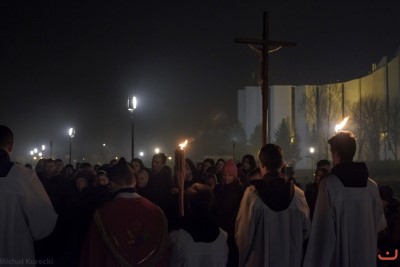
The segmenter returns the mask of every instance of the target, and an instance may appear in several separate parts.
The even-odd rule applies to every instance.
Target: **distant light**
[[[68,134],[69,132],[69,135],[71,138],[74,137],[75,133],[75,129],[74,128],[70,128]]]
[[[315,151],[315,148],[314,147],[310,147],[309,151],[312,155]]]
[[[144,156],[144,152],[140,151],[142,152],[139,152],[139,154],[142,158]]]
[[[295,138],[293,137],[291,137],[290,141],[292,145],[295,141]]]
[[[38,151],[38,149],[36,148],[34,148],[33,152],[36,154]]]
[[[42,153],[40,151],[38,154],[39,157],[42,157]]]
[[[36,156],[32,158],[35,160],[38,158]]]
[[[85,158],[83,156],[82,160],[85,161]]]
[[[157,155],[160,151],[160,149],[159,148],[155,148],[155,150],[154,150]]]
[[[42,145],[42,150],[45,150],[46,146],[45,148],[45,145]]]
[[[115,157],[116,160],[118,160],[118,157]]]
[[[33,155],[35,153],[32,151],[30,151],[30,155]]]
[[[170,156],[169,155],[168,160],[172,160],[172,157]]]
[[[129,97],[128,100],[128,109],[131,113],[132,112],[136,109],[137,105],[137,100],[135,96],[131,97]]]
[[[102,146],[105,147],[106,147],[106,144],[104,142]]]

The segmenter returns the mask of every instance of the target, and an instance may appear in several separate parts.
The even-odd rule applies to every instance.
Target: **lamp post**
[[[135,96],[131,97],[128,97],[128,111],[131,112],[131,136],[131,160],[135,159],[134,158],[134,110],[136,109],[137,101]]]
[[[68,132],[70,137],[69,155],[69,164],[71,164],[72,154],[72,138],[74,137],[75,133],[75,129],[71,127]]]
[[[309,149],[311,160],[311,169],[313,172],[314,168],[314,157],[315,149],[314,147],[310,147]]]

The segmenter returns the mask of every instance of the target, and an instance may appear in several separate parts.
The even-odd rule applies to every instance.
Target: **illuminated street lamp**
[[[155,148],[155,150],[154,150],[157,155],[160,151],[160,149],[159,148]]]
[[[141,151],[139,154],[141,158],[142,157],[144,156],[144,152]]]
[[[311,170],[315,169],[314,168],[314,163],[315,155],[314,157],[315,149],[314,147],[310,147],[309,149],[311,160]]]
[[[71,164],[72,152],[72,139],[75,135],[75,130],[74,128],[70,128],[68,132],[70,137],[70,141],[69,154],[69,164]]]
[[[135,96],[128,98],[128,111],[131,112],[131,132],[132,130],[131,136],[132,134],[131,141],[131,160],[135,159],[134,158],[134,110],[135,110],[137,105],[137,101]]]

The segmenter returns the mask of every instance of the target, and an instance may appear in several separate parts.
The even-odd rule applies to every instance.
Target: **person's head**
[[[68,178],[72,178],[74,174],[74,169],[72,164],[68,164],[66,165],[65,165],[61,173],[61,175]]]
[[[211,173],[210,173],[206,175],[204,179],[204,183],[209,186],[213,191],[217,183],[217,178],[215,174]]]
[[[242,169],[246,172],[247,172],[257,167],[257,165],[254,156],[250,155],[252,154],[247,154],[242,157]]]
[[[222,172],[224,164],[225,164],[225,160],[221,158],[217,160],[216,163],[216,172]]]
[[[110,166],[113,166],[117,164],[118,162],[118,160],[116,159],[111,159],[109,163]]]
[[[186,162],[185,167],[186,171],[185,174],[185,178],[186,180],[190,180],[195,175],[196,171],[196,169],[193,162],[190,159],[186,158],[185,160]]]
[[[319,183],[328,173],[328,171],[324,168],[319,168],[315,171],[314,178],[314,182],[318,184],[319,184]]]
[[[55,174],[60,174],[64,167],[64,164],[62,160],[60,159],[56,159],[55,161],[54,159],[55,167]]]
[[[122,188],[135,187],[136,182],[133,170],[132,169],[128,163],[124,160],[120,160],[117,164],[113,166],[109,169],[108,174],[109,179],[113,186],[114,191]]]
[[[330,149],[332,157],[333,164],[334,166],[340,163],[345,162],[352,162],[356,151],[356,140],[353,134],[349,131],[341,131],[332,136],[328,141],[329,146],[330,144]]]
[[[275,144],[270,143],[265,145],[261,148],[259,154],[260,168],[262,176],[264,176],[267,172],[272,171],[280,171],[283,165],[283,152],[281,148],[281,147]]]
[[[149,179],[147,171],[143,169],[136,174],[136,178],[137,184],[135,185],[139,188],[145,188],[148,183]]]
[[[223,183],[226,184],[230,184],[234,182],[237,178],[237,167],[235,162],[231,159],[225,163],[225,164],[223,168],[223,173],[222,171],[223,177]]]
[[[24,166],[29,169],[32,170],[33,168],[31,164],[27,163],[24,165]]]
[[[262,179],[261,171],[259,167],[257,167],[253,169],[248,172],[247,177],[249,181]]]
[[[160,172],[163,167],[165,166],[167,158],[165,154],[163,153],[160,153],[153,155],[152,162],[152,170],[155,174],[156,173]]]
[[[215,168],[215,162],[214,160],[210,158],[207,158],[203,160],[202,165],[202,173],[205,174],[208,168]]]
[[[86,170],[80,170],[75,173],[74,178],[75,184],[77,189],[80,191],[85,188],[89,186],[90,182],[96,179],[95,175],[91,172]]]
[[[194,214],[201,215],[205,215],[211,212],[211,207],[212,209],[214,199],[214,195],[210,187],[204,184],[196,183],[195,183],[187,189],[185,193],[187,206],[190,212]]]
[[[89,171],[94,173],[94,169],[92,165],[88,162],[85,162],[81,163],[79,168],[80,170],[84,170]]]
[[[96,174],[97,174],[97,181],[98,185],[104,186],[109,184],[109,179],[107,175],[106,171],[102,170],[98,170]]]
[[[383,203],[384,207],[385,207],[392,201],[394,194],[392,187],[388,185],[381,185],[383,186],[379,186],[379,191],[380,197]]]
[[[131,166],[135,174],[140,173],[138,172],[144,169],[144,165],[142,160],[138,158],[134,158],[131,162]]]
[[[46,159],[44,167],[45,168],[45,172],[47,177],[52,177],[55,173],[56,167],[55,163],[53,159]]]
[[[12,151],[13,145],[13,139],[14,137],[12,132],[7,126],[1,125],[0,125],[0,149],[2,149],[5,151],[10,155]]]
[[[325,169],[329,172],[327,173],[330,173],[331,167],[329,160],[325,159],[322,159],[318,161],[317,164],[317,169]]]

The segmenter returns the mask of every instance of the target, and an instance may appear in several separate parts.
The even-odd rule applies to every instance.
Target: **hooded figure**
[[[356,140],[351,132],[343,131],[338,133],[328,140],[332,157],[333,167],[330,175],[326,177],[320,182],[317,197],[310,236],[304,263],[305,267],[335,266],[339,267],[362,266],[376,266],[377,258],[377,233],[386,228],[386,224],[383,209],[376,183],[370,179],[366,165],[360,162],[353,162],[353,158],[356,151]]]
[[[310,226],[309,211],[303,191],[296,186],[292,181],[287,181],[280,171],[283,164],[283,159],[282,149],[278,146],[274,144],[268,144],[263,146],[259,153],[260,167],[263,179],[259,180],[253,180],[245,192],[242,199],[236,221],[235,230],[235,238],[239,253],[239,266],[281,266],[300,267],[302,262],[302,257],[303,243],[308,236]]]

